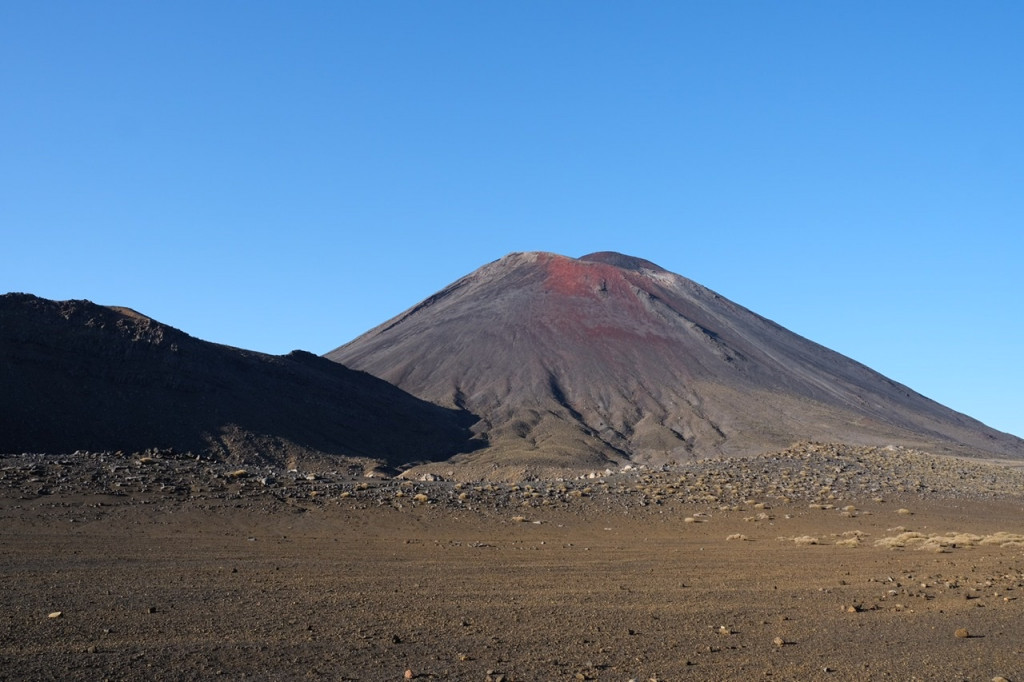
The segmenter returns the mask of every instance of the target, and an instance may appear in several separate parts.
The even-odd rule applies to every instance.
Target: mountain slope
[[[330,359],[369,372],[427,401],[468,410],[482,418],[474,428],[492,447],[467,457],[497,465],[518,459],[532,466],[596,465],[627,460],[662,462],[704,456],[753,453],[803,440],[839,441],[867,445],[903,444],[939,452],[1023,457],[1024,442],[940,405],[850,359],[799,336],[689,280],[643,260],[606,251],[575,259],[548,253],[514,253],[477,270],[400,315],[326,355]]]
[[[0,452],[139,451],[155,447],[207,453],[230,460],[297,461],[341,456],[382,460],[393,466],[426,459],[442,459],[470,447],[466,423],[474,420],[467,414],[425,403],[376,378],[299,350],[285,356],[273,356],[205,342],[130,310],[96,305],[87,301],[51,301],[24,294],[0,295]]]

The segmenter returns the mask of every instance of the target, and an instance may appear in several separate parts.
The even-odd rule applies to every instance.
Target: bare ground
[[[231,471],[218,465],[156,455],[146,461],[93,455],[0,457],[0,679],[225,679],[450,680],[961,680],[1024,679],[1024,505],[1020,469],[901,452],[809,446],[763,459],[720,461],[567,480],[512,484],[361,480],[329,472]]]

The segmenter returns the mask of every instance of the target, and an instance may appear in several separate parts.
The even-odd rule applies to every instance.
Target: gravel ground
[[[998,463],[941,458],[910,450],[803,444],[762,457],[701,461],[663,468],[584,473],[566,479],[511,483],[363,478],[361,469],[307,472],[264,467],[241,469],[170,452],[2,456],[0,465],[0,679],[257,679],[652,680],[966,680],[1024,680],[1024,470]]]
[[[429,475],[420,480],[364,476],[361,465],[339,470],[298,471],[269,466],[240,467],[171,451],[155,451],[134,455],[77,452],[69,455],[0,455],[0,486],[6,496],[28,498],[74,494],[101,494],[123,499],[135,495],[153,495],[155,500],[260,500],[325,502],[345,498],[362,505],[389,505],[397,508],[424,503],[458,509],[480,507],[503,509],[512,506],[544,506],[569,507],[585,498],[613,509],[679,503],[734,506],[749,499],[785,501],[808,500],[831,504],[849,498],[881,498],[908,495],[931,499],[996,499],[1024,492],[1024,466],[938,456],[897,447],[871,448],[829,444],[801,443],[786,450],[755,457],[697,460],[689,463],[649,468],[642,466],[589,472],[551,480],[528,480],[512,483],[482,481],[456,482]]]

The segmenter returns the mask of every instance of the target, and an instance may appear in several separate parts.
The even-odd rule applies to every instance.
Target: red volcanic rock
[[[801,337],[691,281],[644,260],[606,251],[573,259],[549,253],[513,253],[462,278],[416,306],[328,354],[328,358],[375,375],[427,401],[468,410],[480,418],[474,429],[491,447],[460,458],[503,465],[519,461],[529,465],[590,466],[633,460],[655,463],[703,456],[753,453],[803,440],[839,441],[864,445],[902,444],[941,452],[1024,457],[1024,440],[996,431],[930,400],[852,360]]]
[[[464,413],[423,402],[380,380],[303,351],[274,356],[201,341],[129,309],[100,306],[87,301],[51,301],[24,294],[7,294],[0,299],[0,453],[64,453],[78,450],[135,452],[153,448],[202,453],[229,460],[283,463],[336,461],[337,456],[382,460],[395,467],[421,460],[442,459],[471,447]]]

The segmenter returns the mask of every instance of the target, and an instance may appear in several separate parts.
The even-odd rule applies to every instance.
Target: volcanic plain
[[[539,680],[1024,680],[1024,440],[983,425],[648,261],[604,251],[577,259],[545,253],[511,254],[469,275],[322,358],[300,350],[280,357],[203,342],[127,308],[12,294],[0,296],[0,524],[0,680],[462,680],[496,682]]]
[[[1024,496],[1024,471],[1007,463],[971,461],[904,450],[805,443],[761,457],[702,460],[682,465],[597,472],[569,479],[502,483],[369,479],[337,471],[297,471],[265,466],[243,469],[166,452],[132,457],[93,453],[6,456],[0,462],[0,679],[114,679],[547,680],[965,680],[1020,679],[1024,670]]]

